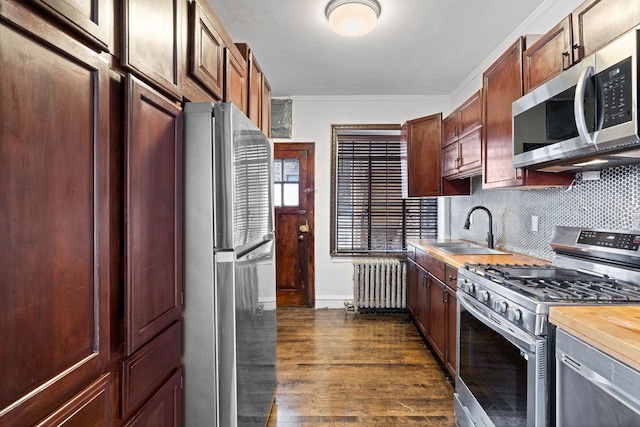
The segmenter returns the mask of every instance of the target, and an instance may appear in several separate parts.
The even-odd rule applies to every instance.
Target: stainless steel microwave
[[[640,143],[638,133],[638,75],[640,27],[637,27],[549,81],[514,102],[512,106],[513,144],[513,166],[549,171],[594,170],[617,165],[640,162]]]

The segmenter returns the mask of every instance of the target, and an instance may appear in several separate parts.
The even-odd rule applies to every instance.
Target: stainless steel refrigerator
[[[273,403],[276,385],[275,366],[276,329],[275,324],[275,277],[272,187],[273,148],[271,141],[232,103],[187,103],[184,108],[185,152],[184,265],[185,269],[184,310],[184,418],[186,426],[265,426]]]

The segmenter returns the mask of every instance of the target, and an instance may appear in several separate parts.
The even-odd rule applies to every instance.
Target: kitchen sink
[[[489,255],[506,254],[504,252],[486,247],[473,245],[466,246],[445,246],[438,248],[441,250],[448,253],[458,255],[464,255],[462,254],[471,255]]]

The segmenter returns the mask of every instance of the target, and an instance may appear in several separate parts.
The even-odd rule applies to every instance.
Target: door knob
[[[298,237],[300,241],[304,240],[304,235],[299,235],[299,237]]]

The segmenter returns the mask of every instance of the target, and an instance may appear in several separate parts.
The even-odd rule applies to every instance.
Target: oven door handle
[[[536,340],[529,336],[521,332],[505,328],[502,324],[500,324],[488,317],[485,313],[478,309],[467,301],[463,294],[458,296],[458,303],[473,315],[476,319],[480,321],[488,327],[497,332],[521,350],[529,354],[535,353],[536,347]]]

